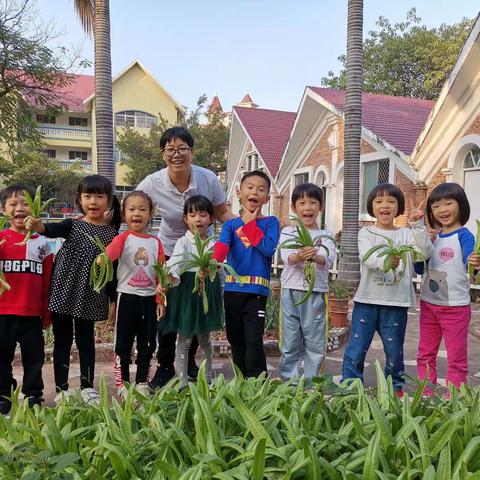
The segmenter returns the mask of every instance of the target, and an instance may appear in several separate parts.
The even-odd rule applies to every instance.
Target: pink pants
[[[468,370],[468,360],[467,345],[468,329],[471,316],[471,305],[461,306],[439,306],[420,301],[420,329],[417,359],[417,374],[420,379],[424,379],[428,373],[430,384],[437,385],[437,368],[436,359],[440,343],[443,336],[447,353],[447,372],[446,377],[447,385],[451,383],[457,387],[466,382]],[[429,396],[433,393],[431,388],[426,388],[424,393]]]

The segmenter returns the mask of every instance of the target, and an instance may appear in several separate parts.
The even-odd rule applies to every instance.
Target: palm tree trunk
[[[342,253],[339,263],[339,278],[350,287],[357,287],[360,278],[358,244],[360,184],[360,163],[362,100],[362,82],[363,73],[362,69],[363,49],[363,0],[348,0],[347,39],[346,88],[345,111],[344,158],[344,182],[341,247]]]
[[[95,0],[93,25],[94,41],[95,96],[95,113],[96,131],[97,161],[98,173],[105,176],[111,180],[113,186],[115,186],[114,134],[113,125],[112,88],[111,57],[110,28],[109,0]]]

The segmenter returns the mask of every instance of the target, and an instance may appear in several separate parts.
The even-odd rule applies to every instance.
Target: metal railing
[[[49,138],[65,138],[83,140],[91,140],[92,136],[92,129],[80,128],[58,127],[47,127],[41,126],[37,127],[38,131],[46,137]]]

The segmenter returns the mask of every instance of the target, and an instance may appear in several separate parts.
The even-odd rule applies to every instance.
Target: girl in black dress
[[[110,181],[105,177],[98,175],[90,175],[83,178],[80,182],[75,200],[76,205],[83,215],[80,219],[67,219],[58,223],[43,224],[40,219],[31,219],[26,223],[28,228],[51,238],[61,237],[65,239],[55,258],[48,309],[52,311],[54,342],[53,362],[57,395],[55,401],[59,400],[67,394],[69,386],[68,381],[71,348],[75,330],[75,339],[79,354],[81,379],[81,397],[87,402],[98,401],[98,394],[93,388],[95,361],[94,321],[107,320],[109,309],[109,297],[114,301],[116,287],[105,289],[99,293],[94,292],[89,282],[90,268],[100,251],[88,237],[98,236],[104,245],[108,245],[118,233],[119,224],[113,226],[107,223],[108,211],[119,203],[114,201],[113,189]],[[113,212],[112,223],[119,218],[117,212]]]

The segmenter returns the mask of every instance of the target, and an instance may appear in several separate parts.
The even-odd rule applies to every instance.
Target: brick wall
[[[473,134],[480,134],[480,116],[479,114],[476,118],[465,133],[464,135]]]

